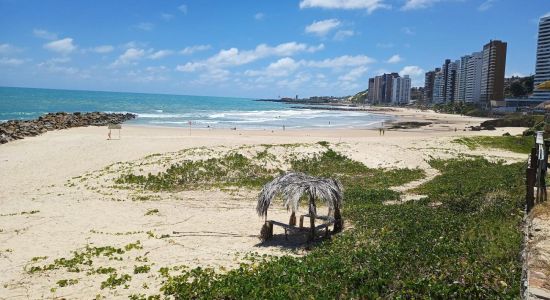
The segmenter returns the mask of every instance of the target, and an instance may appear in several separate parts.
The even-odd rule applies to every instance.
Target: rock
[[[123,114],[95,112],[89,113],[74,112],[76,113],[57,112],[59,113],[49,113],[42,116],[35,120],[12,120],[0,124],[0,144],[4,144],[13,140],[20,139],[30,136],[36,136],[51,130],[73,128],[71,127],[100,126],[105,126],[109,124],[119,124],[129,120],[133,119],[137,116],[129,113]]]

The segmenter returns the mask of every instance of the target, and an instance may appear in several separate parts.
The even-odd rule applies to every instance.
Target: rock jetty
[[[4,144],[11,141],[39,135],[48,131],[64,129],[76,127],[97,126],[105,126],[109,124],[119,124],[128,120],[134,119],[137,115],[128,113],[124,114],[116,113],[106,113],[98,112],[82,113],[78,112],[72,113],[58,112],[56,113],[48,113],[34,120],[14,120],[0,123],[0,144]]]

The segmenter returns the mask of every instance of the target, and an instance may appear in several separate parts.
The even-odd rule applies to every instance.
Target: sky
[[[422,86],[425,72],[441,65],[446,58],[454,59],[480,50],[491,38],[508,42],[506,76],[534,74],[538,18],[550,13],[550,0],[231,0],[119,0],[115,1],[33,0],[0,0],[0,86],[7,86],[198,95],[266,98],[352,95],[367,88],[368,78],[389,71],[411,76],[413,86]]]

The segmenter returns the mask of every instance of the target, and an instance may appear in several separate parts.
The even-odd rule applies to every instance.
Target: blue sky
[[[414,85],[423,85],[424,72],[440,65],[447,58],[455,59],[480,49],[492,38],[508,42],[508,52],[506,74],[528,75],[534,72],[537,26],[540,16],[550,13],[550,0],[261,0],[196,0],[172,1],[121,0],[113,1],[35,0],[0,0],[0,86],[13,86],[222,96],[261,97],[328,95],[347,95],[366,89],[368,78],[381,73],[393,71],[411,75]]]

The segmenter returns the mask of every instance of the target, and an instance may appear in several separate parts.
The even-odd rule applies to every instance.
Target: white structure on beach
[[[392,105],[400,105],[409,104],[410,100],[411,80],[408,74],[401,77],[396,77],[392,79]]]

